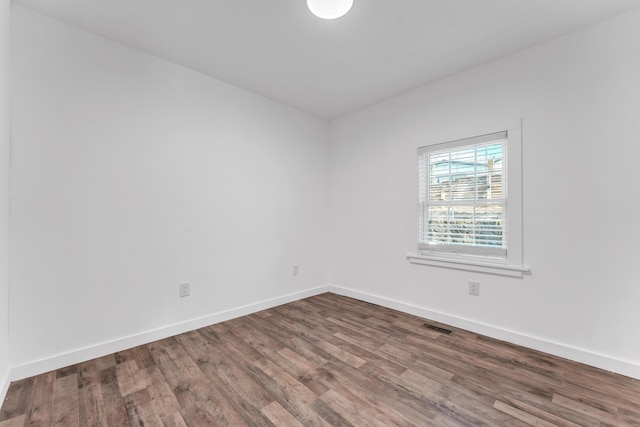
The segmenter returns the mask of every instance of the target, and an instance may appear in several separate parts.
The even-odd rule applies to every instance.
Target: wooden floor
[[[446,327],[419,318],[333,294],[324,294],[13,383],[0,412],[0,426],[128,426],[238,426],[361,425],[476,426],[480,425],[593,426],[617,425],[640,426],[640,381],[634,380],[452,328],[451,334],[424,326]]]

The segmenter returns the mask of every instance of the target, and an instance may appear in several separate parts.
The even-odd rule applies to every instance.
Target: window
[[[502,172],[506,171],[507,150],[507,131],[427,147],[419,148],[419,253],[428,253],[439,252],[472,255],[504,259],[508,250],[507,217],[507,174]]]
[[[506,130],[418,148],[418,254],[408,254],[409,262],[520,277],[530,269],[523,267],[522,211],[522,165],[521,128],[515,127]]]

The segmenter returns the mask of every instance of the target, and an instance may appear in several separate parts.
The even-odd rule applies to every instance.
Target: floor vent
[[[423,326],[424,327],[431,330],[444,334],[448,335],[452,334],[453,331],[448,329],[443,328],[433,325],[424,323]]]

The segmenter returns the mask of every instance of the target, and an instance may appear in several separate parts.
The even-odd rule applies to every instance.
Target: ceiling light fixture
[[[307,5],[310,11],[316,16],[323,19],[335,19],[343,16],[350,11],[355,0],[307,0]]]

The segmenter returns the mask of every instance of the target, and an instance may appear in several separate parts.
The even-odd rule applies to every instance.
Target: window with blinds
[[[425,256],[440,253],[478,256],[489,258],[506,259],[508,230],[507,217],[507,131],[418,148],[419,168],[419,232],[418,251]]]

